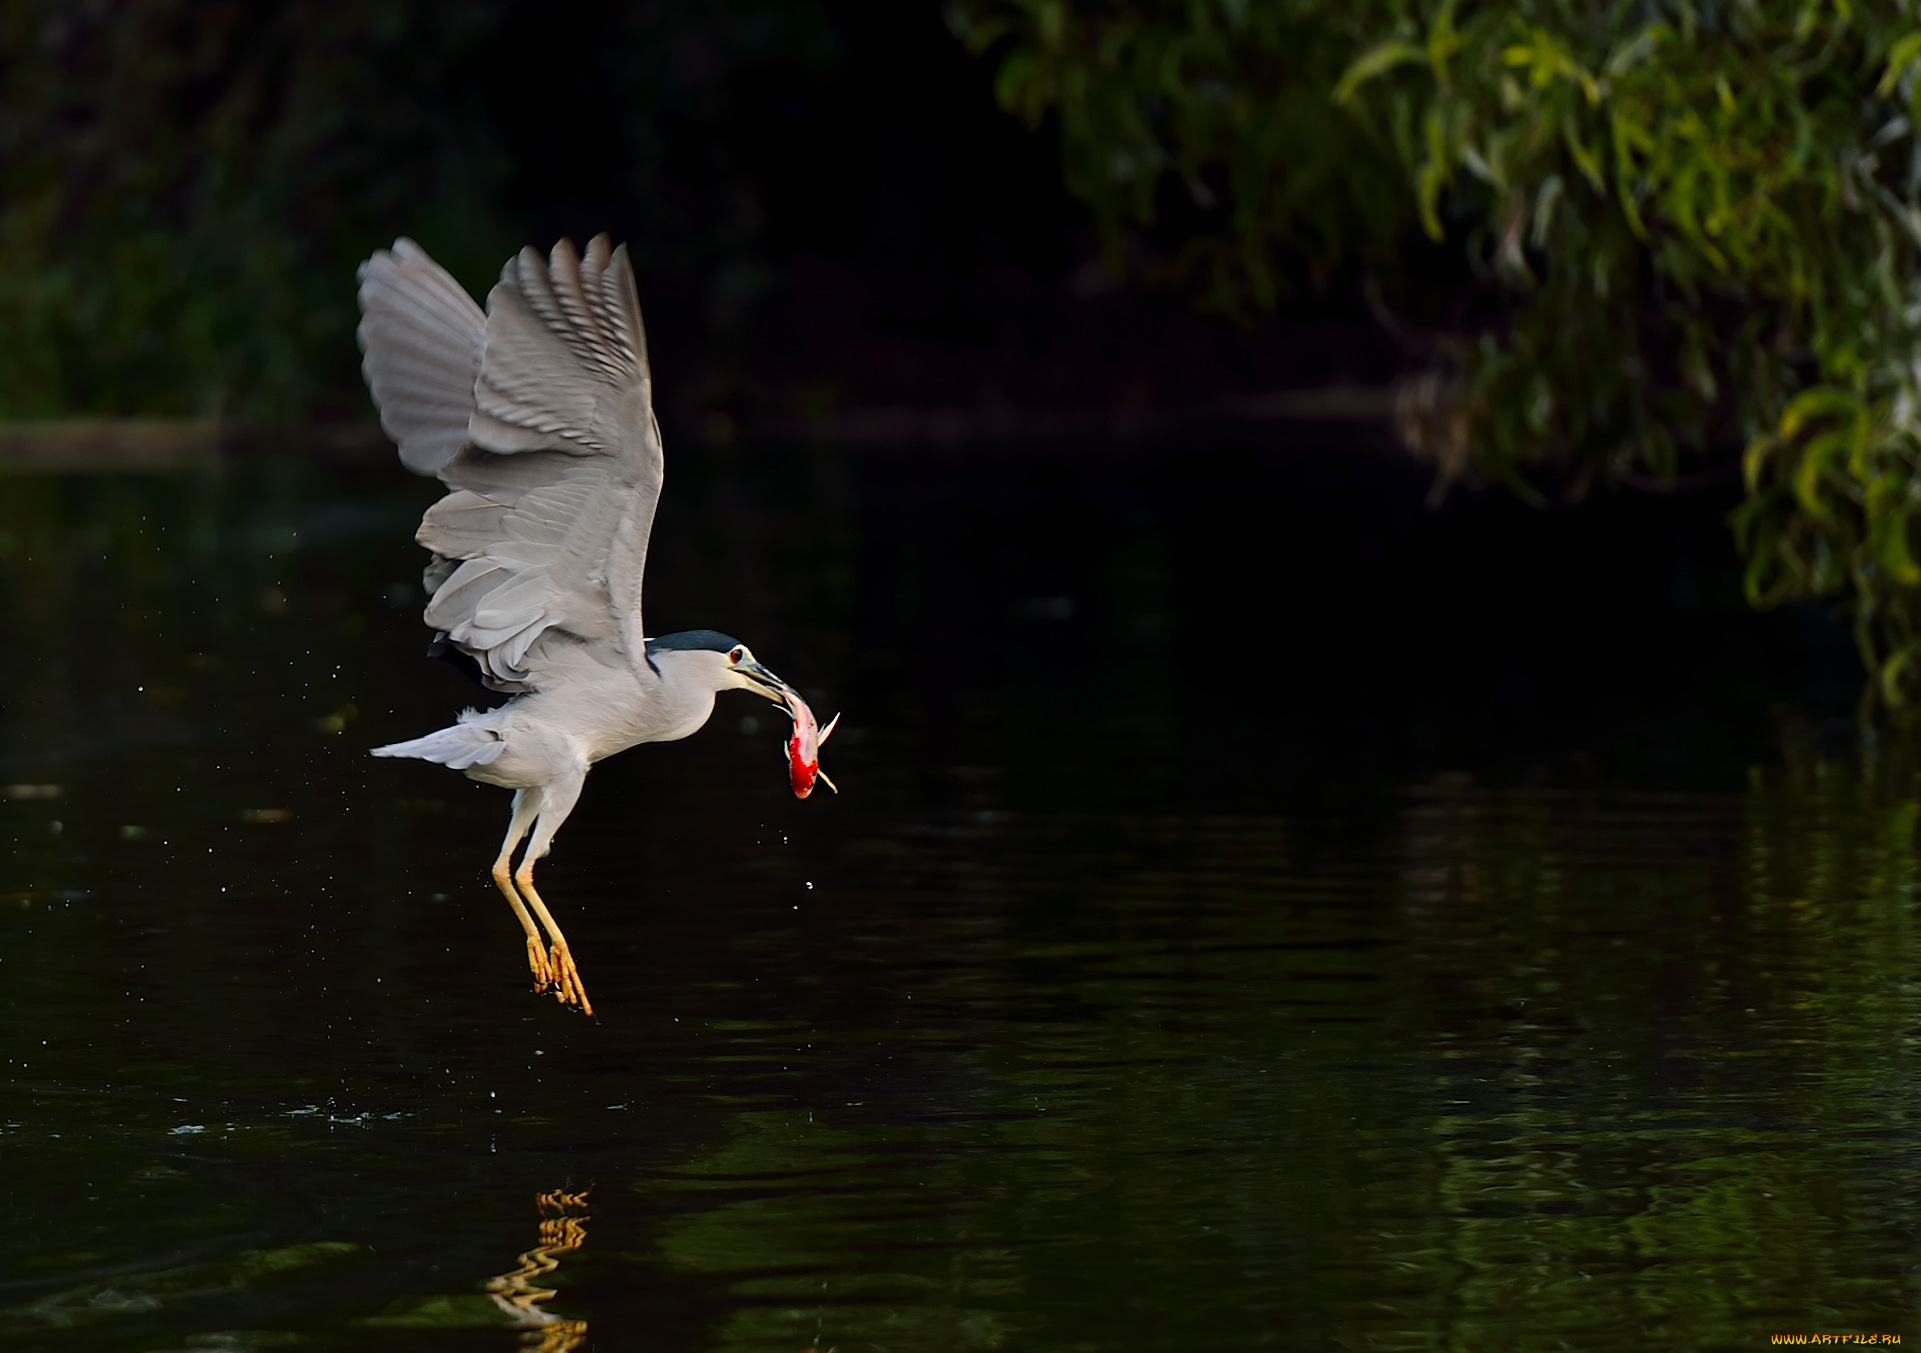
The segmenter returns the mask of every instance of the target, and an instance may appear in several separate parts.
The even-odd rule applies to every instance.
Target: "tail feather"
[[[373,756],[414,758],[435,762],[460,771],[475,765],[491,765],[505,751],[505,743],[499,730],[470,721],[475,711],[468,710],[457,724],[415,739],[370,749]]]

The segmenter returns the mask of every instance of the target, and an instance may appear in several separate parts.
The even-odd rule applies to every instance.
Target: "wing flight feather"
[[[377,251],[359,270],[359,299],[363,314],[357,333],[363,352],[363,373],[380,412],[382,427],[397,444],[405,467],[419,474],[433,475],[467,443],[485,337],[486,316],[468,294],[411,239],[401,238],[391,250]]]
[[[484,346],[474,387],[469,443],[438,470],[451,492],[425,514],[417,539],[437,556],[428,573],[433,593],[424,618],[477,660],[490,686],[509,691],[538,690],[562,650],[585,643],[604,658],[635,666],[645,661],[640,612],[641,576],[663,469],[638,299],[626,251],[600,236],[580,255],[563,239],[546,260],[530,249],[510,261],[489,297]]]

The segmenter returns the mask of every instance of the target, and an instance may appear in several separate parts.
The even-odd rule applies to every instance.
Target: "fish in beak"
[[[801,697],[790,689],[784,704],[793,721],[793,731],[786,745],[791,785],[797,798],[804,799],[810,795],[817,779],[837,794],[837,788],[819,766],[819,750],[831,734],[838,721],[838,714],[823,728],[819,727],[811,709]]]

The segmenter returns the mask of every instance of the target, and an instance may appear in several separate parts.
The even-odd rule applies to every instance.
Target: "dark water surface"
[[[1845,654],[1818,620],[1743,613],[1715,509],[1643,504],[1534,515],[1490,500],[1427,514],[1420,481],[1365,454],[1223,450],[1176,455],[901,458],[714,451],[676,461],[649,574],[649,629],[728,628],[844,724],[827,757],[845,795],[793,801],[777,755],[784,721],[741,695],[688,743],[635,751],[600,768],[542,875],[600,1013],[593,1023],[527,994],[518,928],[485,879],[507,798],[436,767],[369,760],[366,747],[433,728],[476,694],[422,651],[413,521],[434,490],[391,469],[272,461],[182,478],[14,478],[0,503],[6,680],[0,716],[0,833],[11,846],[0,911],[5,1192],[0,1347],[24,1350],[938,1350],[1754,1348],[1791,1331],[1914,1333],[1921,1177],[1916,797],[1821,754],[1820,715],[1853,695]]]

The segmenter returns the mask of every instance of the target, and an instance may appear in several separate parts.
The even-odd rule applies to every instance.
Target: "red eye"
[[[738,664],[742,660],[743,654],[743,650],[737,648],[728,654],[730,663]]]

